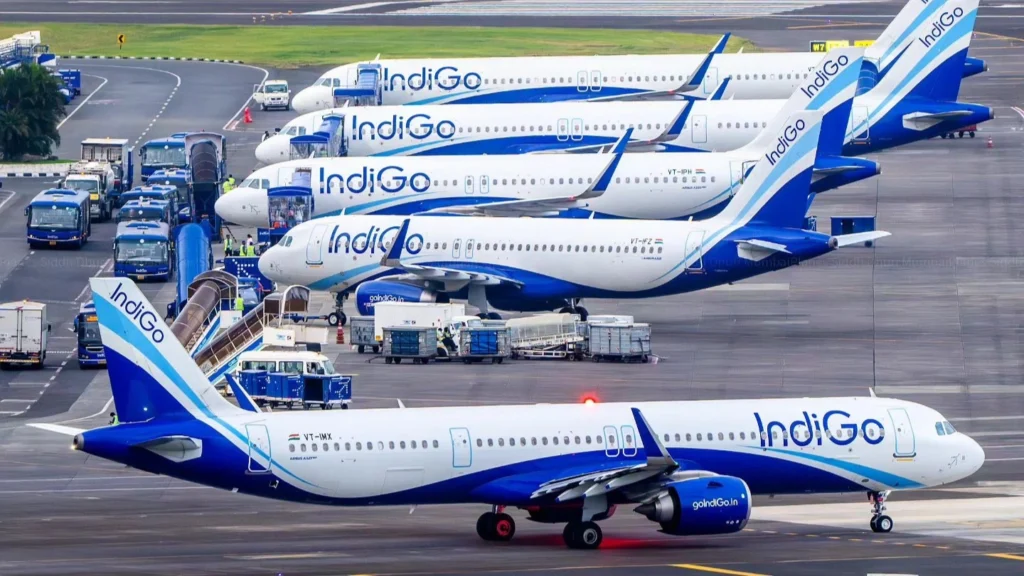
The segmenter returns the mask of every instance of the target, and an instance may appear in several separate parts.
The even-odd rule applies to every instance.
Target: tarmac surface
[[[979,34],[971,53],[989,61],[992,71],[965,81],[960,100],[996,106],[997,119],[982,126],[977,138],[923,142],[871,157],[883,163],[883,174],[874,180],[821,195],[812,211],[827,232],[831,215],[878,215],[878,227],[893,233],[874,248],[853,249],[728,288],[649,301],[587,301],[589,312],[629,314],[652,324],[657,365],[521,362],[492,365],[387,365],[342,346],[327,346],[340,370],[355,374],[354,408],[396,406],[398,397],[408,406],[576,401],[589,394],[607,401],[866,395],[869,391],[931,405],[986,448],[987,463],[976,475],[948,488],[892,495],[888,506],[897,526],[891,535],[868,532],[869,507],[861,495],[757,498],[753,519],[740,535],[675,539],[626,509],[605,523],[606,547],[595,553],[565,550],[558,528],[519,520],[516,539],[506,545],[481,542],[472,529],[481,506],[355,509],[330,509],[259,500],[144,474],[69,450],[68,438],[23,426],[28,421],[48,421],[86,428],[105,425],[111,397],[105,371],[80,371],[73,358],[74,339],[68,329],[79,303],[88,299],[87,279],[110,271],[112,224],[96,224],[93,240],[82,252],[26,249],[22,211],[31,197],[48,184],[44,180],[6,179],[0,194],[0,301],[28,298],[49,302],[56,353],[43,371],[0,372],[0,575],[83,574],[338,574],[511,573],[809,575],[831,574],[1014,575],[1024,571],[1024,391],[1021,381],[1024,290],[1023,200],[1024,113],[1019,112],[1024,50],[1003,39]],[[240,181],[255,165],[252,152],[263,130],[284,124],[292,113],[254,112],[254,124],[244,124],[238,112],[265,71],[249,67],[202,63],[81,61],[88,92],[73,105],[84,102],[62,127],[62,151],[72,155],[82,137],[106,136],[145,140],[178,131],[203,129],[224,132],[229,138],[229,169]],[[798,49],[820,30],[790,30],[754,39],[769,47]],[[174,285],[142,285],[158,309],[171,299]],[[268,72],[306,86],[318,71]],[[830,35],[860,29],[827,29]]]

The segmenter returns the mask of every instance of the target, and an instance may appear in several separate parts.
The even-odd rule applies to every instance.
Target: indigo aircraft
[[[818,61],[817,55],[811,52],[723,54],[728,34],[706,54],[473,58],[383,59],[346,64],[324,73],[315,84],[294,95],[292,106],[301,114],[329,109],[350,100],[389,105],[546,103],[570,100],[598,102],[619,100],[706,99],[726,76],[744,80],[732,84],[727,96],[737,99],[760,99],[787,98],[799,85],[802,78]],[[863,80],[869,86],[885,75],[913,40],[916,29],[942,12],[942,0],[910,0],[867,51],[870,72]],[[971,57],[962,64],[964,78],[986,70],[984,61]]]
[[[493,104],[488,106],[378,107],[344,108],[304,115],[288,123],[284,131],[263,141],[256,149],[256,158],[267,164],[292,159],[292,127],[311,136],[326,123],[333,132],[321,136],[331,142],[327,156],[359,156],[509,154],[595,151],[614,143],[630,126],[635,129],[628,151],[686,152],[735,150],[749,143],[785,105],[785,100],[720,100],[714,101],[666,102],[555,103],[538,106],[527,104]],[[973,32],[979,0],[945,0],[936,14],[915,29],[912,41],[879,81],[869,90],[855,97],[843,154],[853,156],[921,140],[991,119],[994,113],[990,107],[957,102],[963,67]],[[829,76],[803,71],[798,89],[816,93]],[[731,77],[730,84],[749,80]]]
[[[818,91],[796,90],[783,108],[753,142],[733,152],[676,155],[648,153],[623,154],[633,129],[628,129],[610,153],[598,154],[481,156],[468,163],[463,156],[368,158],[341,157],[294,160],[256,170],[233,192],[218,199],[215,212],[227,221],[246,226],[267,227],[286,222],[285,211],[303,206],[302,220],[340,214],[373,214],[396,215],[435,212],[496,216],[555,216],[575,218],[698,219],[710,217],[722,210],[758,159],[778,146],[777,136],[793,113],[803,110],[821,110],[831,127],[819,143],[811,192],[818,193],[878,174],[877,162],[840,156],[863,58],[863,48],[841,48],[832,51],[814,70],[833,72]]]
[[[368,313],[369,304],[382,299],[421,301],[432,297],[465,298],[485,316],[497,316],[490,309],[521,311],[560,310],[587,316],[579,301],[584,298],[645,298],[688,292],[741,280],[827,254],[840,247],[888,236],[888,232],[874,231],[832,237],[803,229],[811,179],[824,117],[821,110],[796,112],[773,135],[777,146],[765,152],[722,212],[702,221],[600,220],[536,218],[496,218],[433,216],[373,216],[345,215],[314,219],[294,227],[260,257],[258,270],[279,285],[297,284],[338,294],[342,300],[355,289],[360,313]]]
[[[475,524],[479,537],[489,541],[509,541],[515,534],[515,520],[506,510],[517,507],[538,523],[564,524],[563,538],[570,548],[599,548],[604,534],[598,522],[609,519],[619,505],[629,505],[669,535],[688,536],[737,533],[748,523],[754,494],[867,493],[873,508],[869,525],[874,532],[890,532],[894,524],[884,505],[891,492],[943,485],[968,477],[983,465],[985,452],[974,440],[955,430],[941,413],[917,403],[873,397],[728,400],[410,408],[265,413],[232,381],[240,406],[229,403],[212,386],[134,283],[126,279],[94,278],[90,281],[120,425],[84,430],[53,424],[28,425],[72,436],[73,449],[144,471],[245,494],[306,504],[357,506],[473,503],[485,509]]]

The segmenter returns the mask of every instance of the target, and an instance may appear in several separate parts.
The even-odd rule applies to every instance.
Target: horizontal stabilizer
[[[835,236],[836,244],[837,248],[863,243],[886,237],[891,236],[891,232],[881,231],[872,231],[868,232],[864,232]]]
[[[27,426],[69,436],[74,436],[85,431],[84,429],[75,428],[56,424],[38,423],[30,423],[32,424],[27,424]]]
[[[785,245],[767,241],[755,239],[749,239],[747,240],[741,240],[737,241],[737,244],[753,249],[763,250],[773,252],[780,252],[789,254],[790,252]]]
[[[145,449],[157,455],[172,461],[180,463],[199,458],[202,454],[202,440],[189,437],[176,435],[158,438],[135,444],[136,447]]]
[[[260,410],[246,391],[231,374],[225,374],[225,378],[229,385],[232,392],[235,397],[239,407],[244,410],[251,412],[259,413]]]

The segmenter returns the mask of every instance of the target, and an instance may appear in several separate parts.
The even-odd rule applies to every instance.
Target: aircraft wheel
[[[570,548],[583,549],[595,549],[599,547],[603,539],[603,534],[601,529],[595,522],[583,522],[581,523],[570,523],[567,528],[563,533],[564,539],[567,535],[566,543]]]
[[[872,528],[874,532],[881,533],[890,533],[894,525],[893,520],[888,515],[880,515],[872,519]]]
[[[574,312],[575,313],[580,315],[580,320],[585,322],[589,315],[589,313],[586,308],[581,306],[577,306]]]
[[[515,521],[510,515],[503,513],[498,513],[492,525],[492,540],[499,541],[510,541],[513,537],[515,533]]]
[[[488,512],[481,515],[478,519],[476,526],[477,534],[484,540],[491,541],[495,538],[491,537],[493,532],[492,528],[497,520],[498,515],[492,512]]]

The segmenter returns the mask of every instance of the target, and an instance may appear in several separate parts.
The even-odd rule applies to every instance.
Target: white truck
[[[45,361],[48,338],[51,327],[47,320],[47,308],[45,303],[25,301],[0,304],[0,368],[4,369],[16,365],[31,365],[42,367]]]
[[[253,100],[258,103],[263,111],[271,109],[290,110],[290,89],[287,81],[283,80],[270,80],[258,85],[254,85],[253,96]]]
[[[383,338],[383,331],[384,327],[411,326],[427,326],[443,329],[447,326],[453,333],[454,343],[458,342],[458,329],[468,322],[477,318],[466,315],[465,304],[455,303],[386,302],[380,302],[374,305],[374,337],[377,342],[381,342]],[[439,337],[438,346],[438,356],[444,358],[449,356],[449,352]]]
[[[71,166],[67,174],[61,183],[61,188],[88,192],[90,196],[90,214],[92,218],[101,221],[109,220],[113,212],[112,200],[115,195],[115,188],[116,174],[109,163],[98,161],[80,161]]]

